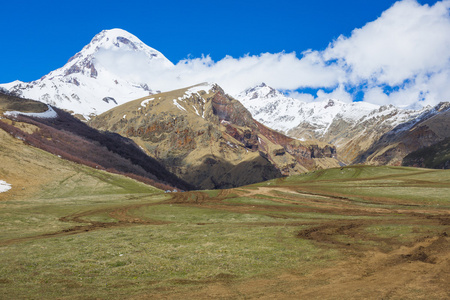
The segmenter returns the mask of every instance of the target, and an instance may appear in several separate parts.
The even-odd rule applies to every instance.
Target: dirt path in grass
[[[206,192],[196,191],[171,194],[171,198],[160,202],[143,203],[105,208],[78,213],[62,217],[58,220],[63,222],[80,224],[60,231],[33,236],[0,241],[0,246],[13,244],[25,241],[78,234],[101,229],[137,225],[163,225],[171,222],[153,220],[134,215],[132,212],[144,207],[155,205],[168,204],[223,210],[238,213],[249,213],[262,214],[283,219],[283,213],[314,213],[336,215],[344,217],[357,216],[374,217],[396,215],[413,216],[419,225],[426,223],[431,225],[437,223],[450,225],[450,216],[443,211],[425,210],[420,208],[407,210],[397,209],[389,209],[373,207],[365,207],[345,197],[319,195],[312,193],[304,193],[284,187],[261,187],[256,189],[236,189],[222,190],[214,197],[210,197]],[[353,228],[374,224],[378,221],[354,220],[350,224],[340,221],[323,223],[319,229],[314,227],[303,233],[299,233],[299,237],[310,239],[321,237],[329,237],[333,234],[328,232],[337,226],[341,231],[345,229],[347,233],[351,233]],[[241,203],[232,203],[225,201],[238,197],[266,197],[270,200],[284,205],[256,205]],[[105,214],[116,221],[102,222],[93,220],[89,218]],[[257,226],[279,226],[278,222],[268,223],[245,224]],[[396,223],[405,221],[411,224],[411,218],[391,220]],[[316,223],[292,222],[293,226],[313,224]],[[339,244],[335,240],[329,243]]]
[[[142,204],[136,204],[113,208],[106,208],[82,212],[62,217],[59,220],[63,222],[81,224],[60,231],[33,236],[0,241],[0,246],[4,246],[22,242],[48,238],[59,237],[84,233],[96,230],[119,227],[123,227],[137,225],[162,225],[171,223],[171,222],[152,220],[133,215],[129,212],[132,210],[137,210],[142,207],[147,206],[156,205],[159,203],[146,203]],[[117,221],[103,222],[90,220],[89,217],[94,216],[101,215],[106,214]]]
[[[56,232],[8,240],[0,242],[0,247],[26,241],[72,235],[103,229],[140,225],[163,225],[171,222],[148,219],[136,214],[140,209],[154,205],[171,205],[205,208],[249,214],[254,213],[280,218],[280,222],[242,224],[242,226],[291,226],[308,225],[308,228],[300,230],[296,233],[296,238],[310,241],[320,248],[337,250],[346,258],[326,266],[322,265],[303,270],[299,267],[289,266],[257,278],[241,279],[226,275],[202,281],[191,280],[173,283],[163,290],[149,287],[147,291],[131,299],[212,299],[406,299],[450,299],[450,216],[446,210],[438,211],[417,206],[410,206],[406,209],[396,203],[398,209],[389,209],[381,207],[374,202],[369,205],[340,196],[315,194],[310,191],[304,193],[285,187],[261,187],[257,189],[238,189],[222,190],[213,198],[204,192],[198,191],[171,194],[170,199],[159,202],[139,203],[92,210],[61,217],[60,221],[73,224],[70,228]],[[382,217],[381,224],[396,224],[411,226],[443,226],[449,230],[438,235],[430,236],[413,242],[403,243],[396,238],[384,237],[374,234],[366,228],[379,224]],[[291,212],[314,214],[322,214],[321,218],[300,219],[283,222],[282,218],[292,218]],[[274,201],[274,205],[245,203],[245,197]],[[110,222],[95,221],[101,215],[112,218]]]
[[[189,204],[193,206],[202,204],[208,200],[210,202],[216,202],[226,197],[231,192],[228,190],[221,190],[217,197],[209,197],[205,192],[196,191],[181,193],[171,193],[171,199],[158,202],[143,203],[105,208],[87,211],[82,212],[62,217],[59,220],[66,223],[73,223],[80,224],[60,231],[31,236],[0,241],[0,246],[5,246],[22,242],[71,235],[79,234],[102,229],[123,227],[137,225],[162,225],[172,223],[167,221],[153,220],[139,216],[133,215],[132,211],[138,210],[141,208],[155,205],[168,204]],[[104,222],[90,220],[90,217],[94,217],[100,215],[106,214],[116,221]]]
[[[412,214],[416,214],[433,215],[445,217],[449,217],[447,212],[439,209],[424,208],[416,204],[388,201],[385,199],[369,199],[365,202],[358,202],[348,197],[344,197],[339,195],[324,194],[320,194],[313,191],[298,191],[297,187],[292,188],[284,187],[259,187],[256,189],[236,190],[239,196],[246,197],[262,197],[267,196],[269,200],[285,204],[301,205],[310,207],[312,212],[315,209],[334,214],[339,214],[339,209],[343,214],[356,215],[379,215]],[[383,206],[391,205],[399,208],[383,208]]]
[[[309,240],[320,247],[338,249],[346,258],[328,266],[319,266],[315,269],[307,271],[286,266],[286,271],[260,277],[242,280],[230,278],[221,278],[197,282],[189,281],[186,286],[179,284],[161,291],[157,290],[130,299],[177,299],[181,298],[194,299],[446,299],[450,298],[450,229],[437,236],[432,236],[404,244],[394,237],[381,237],[366,231],[367,227],[380,224],[379,219],[362,219],[326,220],[318,224],[310,223],[311,227],[297,232],[297,238]],[[240,204],[230,205],[221,202],[232,192],[220,193],[213,202],[206,200],[198,193],[196,197],[187,194],[175,196],[171,201],[179,205],[205,207],[243,213],[271,211],[296,211],[329,213],[334,215],[351,216],[383,216],[383,224],[398,224],[423,226],[450,225],[450,217],[446,212],[414,207],[407,209],[389,209],[374,207],[365,207],[347,198],[302,193],[286,188],[263,187],[251,190],[232,190],[241,197],[260,197],[269,196],[272,201],[290,205],[290,207]],[[278,226],[282,223],[266,224],[258,223],[254,226]],[[274,191],[283,193],[282,199],[275,199]],[[298,222],[292,222],[298,227]]]

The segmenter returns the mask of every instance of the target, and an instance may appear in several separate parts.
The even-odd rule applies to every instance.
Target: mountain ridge
[[[168,166],[171,171],[192,184],[207,188],[222,188],[242,185],[314,169],[318,163],[327,164],[338,166],[334,158],[334,147],[324,144],[301,142],[283,135],[255,121],[249,112],[240,102],[228,95],[217,84],[201,84],[195,86],[145,97],[124,104],[93,118],[88,124],[98,129],[115,132],[132,139],[149,154]],[[323,161],[316,163],[315,159]]]
[[[382,150],[368,150],[382,138],[384,134],[399,132],[397,128],[410,129],[422,120],[443,113],[439,107],[444,107],[448,102],[441,103],[434,107],[426,107],[419,110],[401,109],[392,105],[381,106],[359,102],[345,103],[341,101],[332,99],[317,102],[309,103],[288,97],[264,84],[260,84],[241,93],[237,97],[249,110],[258,121],[290,136],[302,140],[316,140],[332,144],[337,147],[337,155],[339,159],[348,164],[357,163],[365,163],[370,154],[362,154],[367,151],[378,152]],[[397,164],[402,160],[398,156],[394,161],[389,160],[385,163]],[[440,138],[450,135],[449,129]],[[443,124],[449,124],[448,119],[443,118]],[[408,154],[402,150],[402,155]],[[410,149],[417,149],[412,145]]]

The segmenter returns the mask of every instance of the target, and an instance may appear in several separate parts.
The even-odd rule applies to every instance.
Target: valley
[[[1,211],[2,233],[0,238],[1,268],[0,288],[3,295],[18,299],[29,298],[39,294],[41,298],[162,299],[184,297],[202,299],[212,298],[287,299],[303,297],[332,299],[336,298],[369,297],[399,299],[448,298],[449,260],[450,256],[449,219],[450,205],[448,201],[450,175],[449,171],[396,167],[353,166],[311,172],[232,189],[166,193],[118,175],[112,175],[88,168],[79,168],[76,164],[62,161],[68,173],[59,173],[59,179],[42,189],[43,179],[31,181],[22,192],[2,192]],[[13,188],[17,183],[11,179]]]

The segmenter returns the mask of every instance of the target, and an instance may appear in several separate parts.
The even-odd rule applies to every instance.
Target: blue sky
[[[431,104],[450,98],[450,88],[444,89],[441,84],[450,81],[450,34],[450,1],[403,0],[398,2],[390,0],[340,1],[323,0],[307,1],[252,1],[132,1],[45,1],[9,1],[2,4],[0,62],[0,84],[17,80],[32,81],[62,66],[97,34],[103,29],[122,28],[135,35],[148,45],[160,51],[175,64],[187,57],[192,62],[190,71],[194,78],[221,81],[215,74],[230,71],[264,68],[266,73],[258,74],[250,72],[240,74],[248,86],[263,81],[307,102],[322,97],[333,97],[349,101],[362,100],[380,104],[392,103],[407,106],[420,101]],[[282,70],[284,74],[272,73],[273,68]],[[205,63],[210,65],[205,76]]]
[[[170,60],[175,63],[189,55],[199,57],[203,54],[209,54],[213,60],[219,60],[228,55],[235,57],[240,57],[246,54],[275,53],[282,51],[299,53],[308,49],[321,50],[340,35],[349,35],[353,29],[361,27],[366,23],[375,19],[395,2],[390,0],[344,1],[317,0],[313,1],[260,1],[169,1],[110,1],[3,1],[0,22],[2,45],[0,49],[0,84],[18,79],[24,81],[32,81],[65,64],[69,58],[90,42],[94,35],[104,29],[119,28],[125,29],[140,38],[143,42],[160,51]],[[437,1],[419,1],[432,4]]]

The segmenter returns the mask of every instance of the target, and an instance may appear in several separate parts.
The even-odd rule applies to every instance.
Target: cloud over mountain
[[[169,90],[173,88],[186,86],[204,81],[218,82],[228,91],[235,93],[263,81],[277,89],[290,91],[291,95],[311,100],[311,96],[304,94],[305,89],[315,89],[315,97],[321,98],[327,95],[344,97],[344,101],[351,100],[356,92],[363,92],[365,101],[380,104],[392,103],[401,106],[423,105],[434,104],[450,98],[450,76],[450,0],[439,1],[434,6],[420,5],[416,0],[404,0],[396,3],[377,19],[353,31],[349,37],[341,36],[333,42],[323,51],[311,50],[304,51],[299,57],[296,53],[263,53],[259,55],[248,55],[238,58],[228,56],[219,61],[213,61],[209,55],[198,58],[188,58],[177,63],[174,68],[168,69],[158,76],[145,79],[153,81],[158,88]]]

